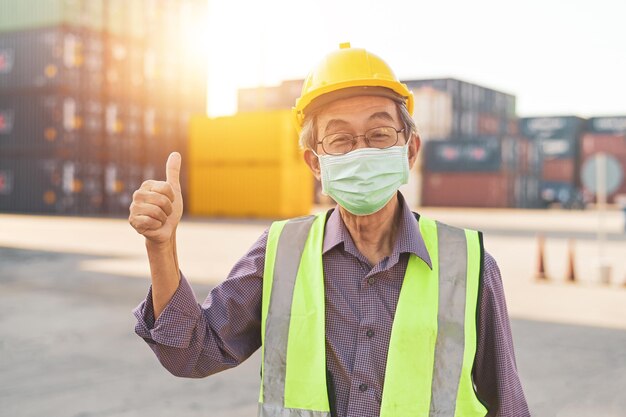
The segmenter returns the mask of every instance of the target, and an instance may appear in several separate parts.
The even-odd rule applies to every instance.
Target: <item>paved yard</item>
[[[144,342],[133,334],[132,308],[144,297],[148,286],[147,265],[141,238],[133,233],[124,220],[56,218],[0,215],[0,416],[57,416],[61,417],[114,416],[211,416],[240,417],[255,415],[259,381],[259,360],[258,353],[238,368],[199,381],[175,378],[162,368]],[[626,415],[626,292],[618,280],[624,279],[626,242],[620,234],[620,218],[615,217],[607,253],[614,258],[614,284],[607,287],[595,283],[594,266],[593,218],[577,222],[578,227],[558,229],[568,221],[533,220],[528,228],[503,227],[501,218],[462,215],[451,210],[436,216],[451,222],[462,221],[487,231],[487,247],[500,262],[511,314],[519,369],[534,416],[610,417]],[[267,226],[268,222],[191,221],[186,221],[180,229],[182,267],[192,278],[198,297],[203,300],[212,285],[227,275],[230,266]],[[531,278],[536,264],[535,231],[541,230],[548,235],[548,269],[555,280],[540,285]],[[587,258],[577,260],[581,283],[569,286],[563,282],[566,243],[569,236],[577,236],[577,250],[590,252]]]

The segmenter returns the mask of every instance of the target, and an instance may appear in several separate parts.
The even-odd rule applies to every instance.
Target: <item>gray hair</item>
[[[315,149],[315,135],[317,128],[317,112],[305,115],[303,125],[299,137],[299,144],[301,149]],[[402,122],[405,130],[405,134],[409,137],[413,134],[417,134],[417,127],[407,108],[405,101],[398,101],[396,104]]]

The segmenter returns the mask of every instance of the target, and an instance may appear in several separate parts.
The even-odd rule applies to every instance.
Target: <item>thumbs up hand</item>
[[[181,166],[181,157],[179,153],[174,152],[169,155],[166,165],[166,181],[160,181],[150,180],[144,181],[140,188],[134,192],[130,209],[129,222],[134,229],[152,243],[157,244],[169,243],[172,238],[183,213],[183,205],[179,175]]]

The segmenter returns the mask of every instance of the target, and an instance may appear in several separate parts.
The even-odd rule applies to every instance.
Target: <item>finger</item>
[[[175,199],[175,193],[172,185],[166,182],[159,181],[153,183],[149,191],[152,191],[166,196],[172,203]]]
[[[161,193],[152,191],[143,190],[139,189],[133,193],[133,202],[137,204],[140,203],[146,203],[155,205],[161,208],[165,213],[168,217],[173,211],[172,202],[169,197]],[[171,186],[166,187],[171,190]]]
[[[144,202],[150,204],[160,207],[168,217],[173,211],[172,201],[168,197],[163,194],[155,192],[150,192],[145,195]]]
[[[172,152],[169,156],[166,165],[166,182],[168,183],[177,189],[180,189],[180,182],[179,178],[182,159],[181,155],[177,152]]]
[[[140,234],[144,234],[148,231],[152,231],[157,230],[163,225],[160,221],[154,219],[154,218],[144,215],[136,215],[132,217],[131,222],[132,227]]]
[[[167,214],[159,207],[153,204],[138,202],[140,203],[134,203],[134,210],[132,209],[136,215],[145,215],[150,217],[163,223],[167,222]]]
[[[140,187],[141,190],[150,190],[154,185],[157,181],[151,180],[147,180],[143,182]]]

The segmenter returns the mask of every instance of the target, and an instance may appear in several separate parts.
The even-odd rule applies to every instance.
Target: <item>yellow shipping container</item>
[[[277,110],[240,113],[233,116],[211,118],[196,116],[192,118],[190,126],[190,156],[192,165],[197,162],[228,163],[235,163],[248,162],[253,164],[266,163],[272,163],[281,164],[293,162],[301,162],[301,154],[296,133],[289,110]]]
[[[231,217],[284,218],[306,215],[311,211],[313,198],[313,177],[303,160],[295,130],[292,124],[290,110],[246,113],[212,119],[198,116],[192,119],[190,127],[189,156],[189,212],[194,215]]]

